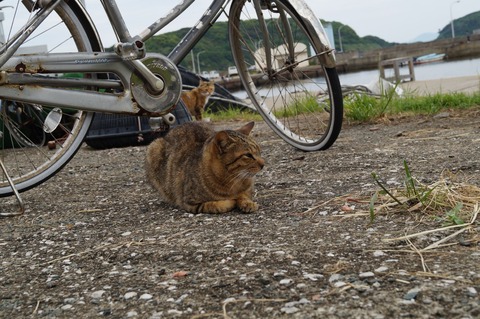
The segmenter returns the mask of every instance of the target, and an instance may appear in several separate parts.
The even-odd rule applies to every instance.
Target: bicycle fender
[[[308,5],[306,4],[304,0],[290,0],[286,1],[287,5],[290,4],[299,14],[302,18],[302,23],[308,32],[312,37],[312,41],[322,50],[318,53],[326,52],[323,54],[319,55],[320,63],[326,67],[332,68],[336,66],[336,60],[334,52],[334,48],[330,44],[327,35],[319,19],[315,15]]]

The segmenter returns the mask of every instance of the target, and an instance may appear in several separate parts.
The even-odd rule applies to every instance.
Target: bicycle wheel
[[[6,169],[6,173],[0,170],[0,197],[12,195],[13,191],[6,175],[10,177],[18,191],[25,191],[45,181],[61,169],[74,155],[82,143],[93,117],[93,113],[66,109],[61,109],[46,105],[23,103],[19,101],[2,100],[0,106],[0,158],[3,162]],[[18,49],[15,54],[31,54],[37,52],[49,52],[54,53],[88,51],[101,51],[102,47],[96,31],[82,6],[75,1],[62,1],[58,6]],[[20,1],[9,16],[6,11],[5,29],[7,45],[12,45],[9,41],[10,34],[14,34],[20,30],[25,30],[25,24],[28,19],[35,19],[38,8],[31,11],[27,8],[33,5],[34,1],[23,1],[24,5]],[[48,74],[48,76],[61,77],[65,74]],[[3,43],[0,52],[4,49]]]
[[[321,66],[319,58],[323,51],[315,43],[319,36],[306,28],[299,13],[286,1],[256,1],[240,0],[232,2],[229,19],[229,35],[232,53],[244,89],[249,98],[267,123],[280,137],[293,146],[306,151],[324,150],[332,145],[340,133],[343,116],[343,99],[336,69]]]

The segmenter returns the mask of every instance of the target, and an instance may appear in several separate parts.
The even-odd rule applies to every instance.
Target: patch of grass
[[[425,96],[417,96],[410,94],[399,96],[395,95],[393,89],[382,96],[377,96],[359,93],[355,93],[344,98],[344,101],[346,118],[355,121],[364,122],[371,121],[386,115],[395,115],[404,113],[423,114],[435,114],[444,110],[451,109],[466,109],[480,105],[480,92],[472,94],[458,93],[452,93],[444,94],[438,93]]]
[[[424,115],[435,114],[447,110],[454,110],[465,109],[480,106],[480,91],[472,94],[460,93],[438,93],[425,96],[418,96],[412,93],[408,93],[401,96],[396,95],[395,90],[396,86],[386,91],[386,93],[380,96],[357,92],[348,95],[344,97],[344,112],[345,118],[357,122],[368,122],[388,115],[411,114]],[[309,96],[302,99],[296,100],[292,105],[281,110],[277,110],[273,113],[279,118],[296,116],[300,114],[311,113],[316,111],[318,107],[318,99],[314,96]],[[207,112],[204,117],[209,117],[213,120],[237,120],[241,119],[252,120],[261,120],[261,116],[253,111],[248,110],[244,111],[234,108],[231,108],[216,112]]]
[[[317,111],[319,107],[318,102],[315,96],[310,95],[301,99],[295,99],[292,104],[280,110],[275,110],[274,115],[278,118],[282,118],[296,116],[300,114],[311,113]]]
[[[441,221],[443,226],[458,225],[464,224],[466,220],[471,219],[472,215],[480,201],[480,188],[476,186],[458,182],[456,176],[450,173],[444,173],[441,177],[439,181],[429,185],[423,184],[413,177],[412,173],[408,164],[404,160],[404,186],[393,189],[388,189],[376,174],[372,173],[375,182],[380,186],[381,190],[377,191],[371,198],[369,208],[370,221],[374,222],[376,216],[383,211],[394,212],[420,212],[422,217],[428,217],[432,220]]]
[[[204,112],[203,117],[205,118],[209,118],[213,121],[219,121],[238,120],[257,121],[261,121],[262,117],[256,112],[252,110],[241,110],[238,108],[229,108],[221,110],[214,112],[208,111]]]

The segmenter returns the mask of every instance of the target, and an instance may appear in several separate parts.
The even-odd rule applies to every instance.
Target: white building
[[[283,67],[288,58],[289,54],[286,45],[282,45],[270,50],[273,58],[273,68],[277,69]],[[298,66],[304,67],[309,65],[308,58],[308,53],[307,46],[302,43],[296,43],[294,47],[296,48],[294,53],[296,62],[301,61]],[[255,51],[255,66],[258,71],[266,68],[266,56],[265,49],[262,47]]]

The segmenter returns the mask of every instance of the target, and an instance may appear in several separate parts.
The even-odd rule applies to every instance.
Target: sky
[[[480,11],[480,0],[356,0],[305,0],[318,17],[328,21],[336,21],[347,25],[354,29],[359,36],[373,35],[381,38],[389,42],[405,43],[413,40],[420,35],[426,33],[435,33],[451,22],[451,16],[456,19],[473,12]],[[165,13],[170,11],[180,0],[164,1],[142,0],[116,0],[132,35],[140,33],[147,26]],[[115,37],[108,24],[99,0],[86,0],[87,8],[95,22],[102,37],[104,46],[108,47],[115,43]],[[180,16],[178,20],[164,28],[160,33],[174,31],[184,27],[192,27],[207,7],[211,0],[196,0],[189,9]]]

